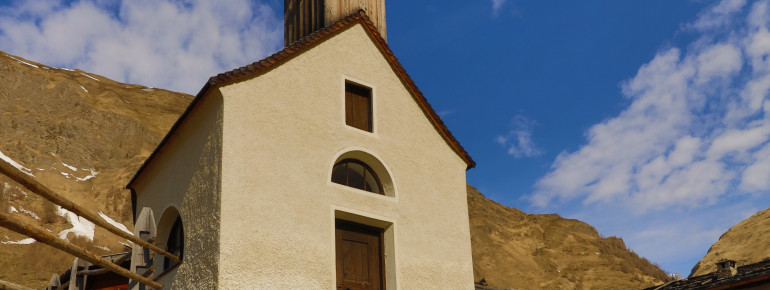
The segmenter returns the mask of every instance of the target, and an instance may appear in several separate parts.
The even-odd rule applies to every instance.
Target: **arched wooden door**
[[[336,245],[337,289],[350,290],[377,290],[384,289],[384,272],[382,252],[382,230],[375,228],[349,222],[337,220],[336,225],[335,241]]]

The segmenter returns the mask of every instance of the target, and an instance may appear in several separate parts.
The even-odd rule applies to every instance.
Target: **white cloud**
[[[766,191],[770,190],[770,144],[767,144],[763,149],[754,153],[752,163],[742,174],[739,188],[746,192],[751,192]]]
[[[654,210],[672,208],[697,208],[713,204],[726,195],[744,192],[770,192],[770,144],[769,94],[770,90],[770,42],[768,2],[761,1],[744,10],[745,1],[724,0],[700,15],[697,21],[687,27],[697,28],[698,38],[685,49],[671,48],[660,52],[649,62],[641,67],[635,76],[623,84],[623,95],[631,101],[630,105],[618,115],[593,126],[586,132],[587,143],[575,152],[562,152],[553,163],[551,171],[537,182],[530,200],[535,205],[543,207],[559,201],[582,199],[584,204],[603,203],[621,204],[639,214]],[[729,25],[731,33],[724,33],[723,28]],[[736,17],[747,17],[745,22]]]
[[[280,48],[281,44],[281,24],[276,13],[268,5],[245,0],[228,1],[227,5],[208,0],[148,0],[114,1],[88,0],[74,2],[66,1],[47,1],[44,6],[38,1],[16,1],[12,7],[0,7],[0,49],[23,57],[54,66],[78,68],[124,82],[133,83],[196,94],[209,76],[259,60]]]
[[[767,141],[770,134],[770,124],[764,122],[759,126],[751,128],[733,129],[727,131],[716,138],[713,142],[707,153],[710,158],[715,160],[723,157],[727,154],[734,153],[745,153],[754,148]]]
[[[728,24],[732,19],[731,15],[741,10],[746,3],[746,0],[724,0],[710,9],[709,9],[701,13],[696,21],[687,26],[699,30],[715,29]]]
[[[569,199],[580,196],[590,195],[588,202],[613,199],[620,195],[627,195],[635,186],[632,178],[645,164],[668,151],[683,134],[688,124],[692,122],[693,117],[689,114],[687,85],[696,72],[689,61],[681,60],[679,50],[671,49],[660,54],[640,69],[638,75],[624,86],[625,95],[633,100],[632,104],[616,118],[607,120],[592,127],[587,134],[589,143],[573,153],[562,152],[556,159],[552,166],[553,170],[536,183],[537,191],[532,199],[536,204],[543,207],[553,198]]]
[[[698,75],[696,82],[700,85],[702,85],[717,78],[725,79],[737,73],[742,67],[742,55],[740,50],[732,44],[726,43],[721,43],[719,44],[713,45],[697,56]]]
[[[512,127],[506,135],[501,135],[496,138],[496,142],[507,148],[507,153],[517,158],[536,156],[542,154],[542,150],[537,147],[532,140],[532,133],[536,124],[536,122],[521,115],[516,115],[511,122],[511,127]]]
[[[493,15],[499,15],[500,12],[502,8],[505,4],[507,0],[491,0],[492,2]]]

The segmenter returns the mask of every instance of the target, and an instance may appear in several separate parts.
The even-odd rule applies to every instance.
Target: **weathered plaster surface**
[[[203,98],[162,150],[145,170],[135,185],[138,209],[149,205],[158,219],[158,239],[165,242],[174,217],[164,223],[164,213],[178,209],[181,213],[185,236],[185,250],[183,263],[174,270],[164,275],[160,282],[166,285],[166,289],[213,289],[218,285],[219,271],[219,238],[221,180],[222,172],[221,166],[223,105],[221,95],[215,92]],[[162,256],[156,255],[155,262],[156,267],[162,273]]]
[[[334,224],[336,217],[384,228],[386,283],[387,289],[472,289],[473,277],[465,185],[465,163],[446,143],[427,118],[360,25],[356,25],[257,78],[210,90],[166,144],[135,184],[139,208],[150,205],[159,217],[170,207],[180,209],[185,228],[185,261],[161,280],[173,289],[335,289],[335,268]],[[390,174],[388,195],[378,195],[332,183],[330,177],[333,163],[344,154],[363,154],[382,163],[373,167],[379,175]],[[365,132],[345,125],[344,84],[347,79],[373,88],[374,132]],[[168,231],[168,224],[159,220],[158,232]]]
[[[465,187],[465,162],[445,143],[360,26],[356,25],[258,78],[220,88],[224,98],[222,176],[222,202],[219,286],[224,289],[271,288],[333,289],[335,285],[334,209],[350,209],[392,221],[395,231],[392,235],[395,259],[386,259],[387,266],[387,288],[472,289],[473,275]],[[340,152],[352,147],[363,148],[375,155],[390,169],[396,190],[394,196],[382,196],[330,183],[331,166]],[[351,79],[372,87],[374,92],[375,130],[370,133],[346,126],[344,116],[344,79]]]

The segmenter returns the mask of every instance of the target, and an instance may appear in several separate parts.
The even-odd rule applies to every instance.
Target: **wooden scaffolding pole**
[[[0,213],[0,226],[4,227],[18,233],[32,238],[37,241],[68,253],[87,261],[100,266],[122,276],[136,281],[156,289],[162,289],[162,285],[152,280],[130,271],[110,262],[105,259],[82,248],[64,241],[41,228],[28,224],[5,213]]]
[[[176,262],[179,262],[179,257],[168,252],[131,234],[125,232],[82,207],[47,188],[46,186],[38,182],[29,175],[19,170],[4,160],[0,160],[0,173],[7,176],[26,188],[35,193],[71,212],[92,222],[96,225],[106,229],[114,234],[131,241],[141,246],[167,257]]]
[[[32,290],[34,289],[30,288],[20,285],[6,281],[0,280],[0,290],[6,290],[4,289],[13,290]]]

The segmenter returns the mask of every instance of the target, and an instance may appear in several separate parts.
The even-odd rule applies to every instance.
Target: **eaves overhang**
[[[200,100],[213,90],[225,86],[257,77],[264,74],[296,57],[338,34],[360,23],[368,35],[388,62],[393,70],[418,104],[426,116],[445,141],[467,165],[466,170],[475,167],[476,163],[459,143],[432,107],[402,66],[376,28],[362,9],[324,28],[313,33],[266,58],[248,65],[212,76],[204,85],[190,104],[152,153],[145,161],[125,187],[130,188],[150,163],[173,135],[177,129]]]

